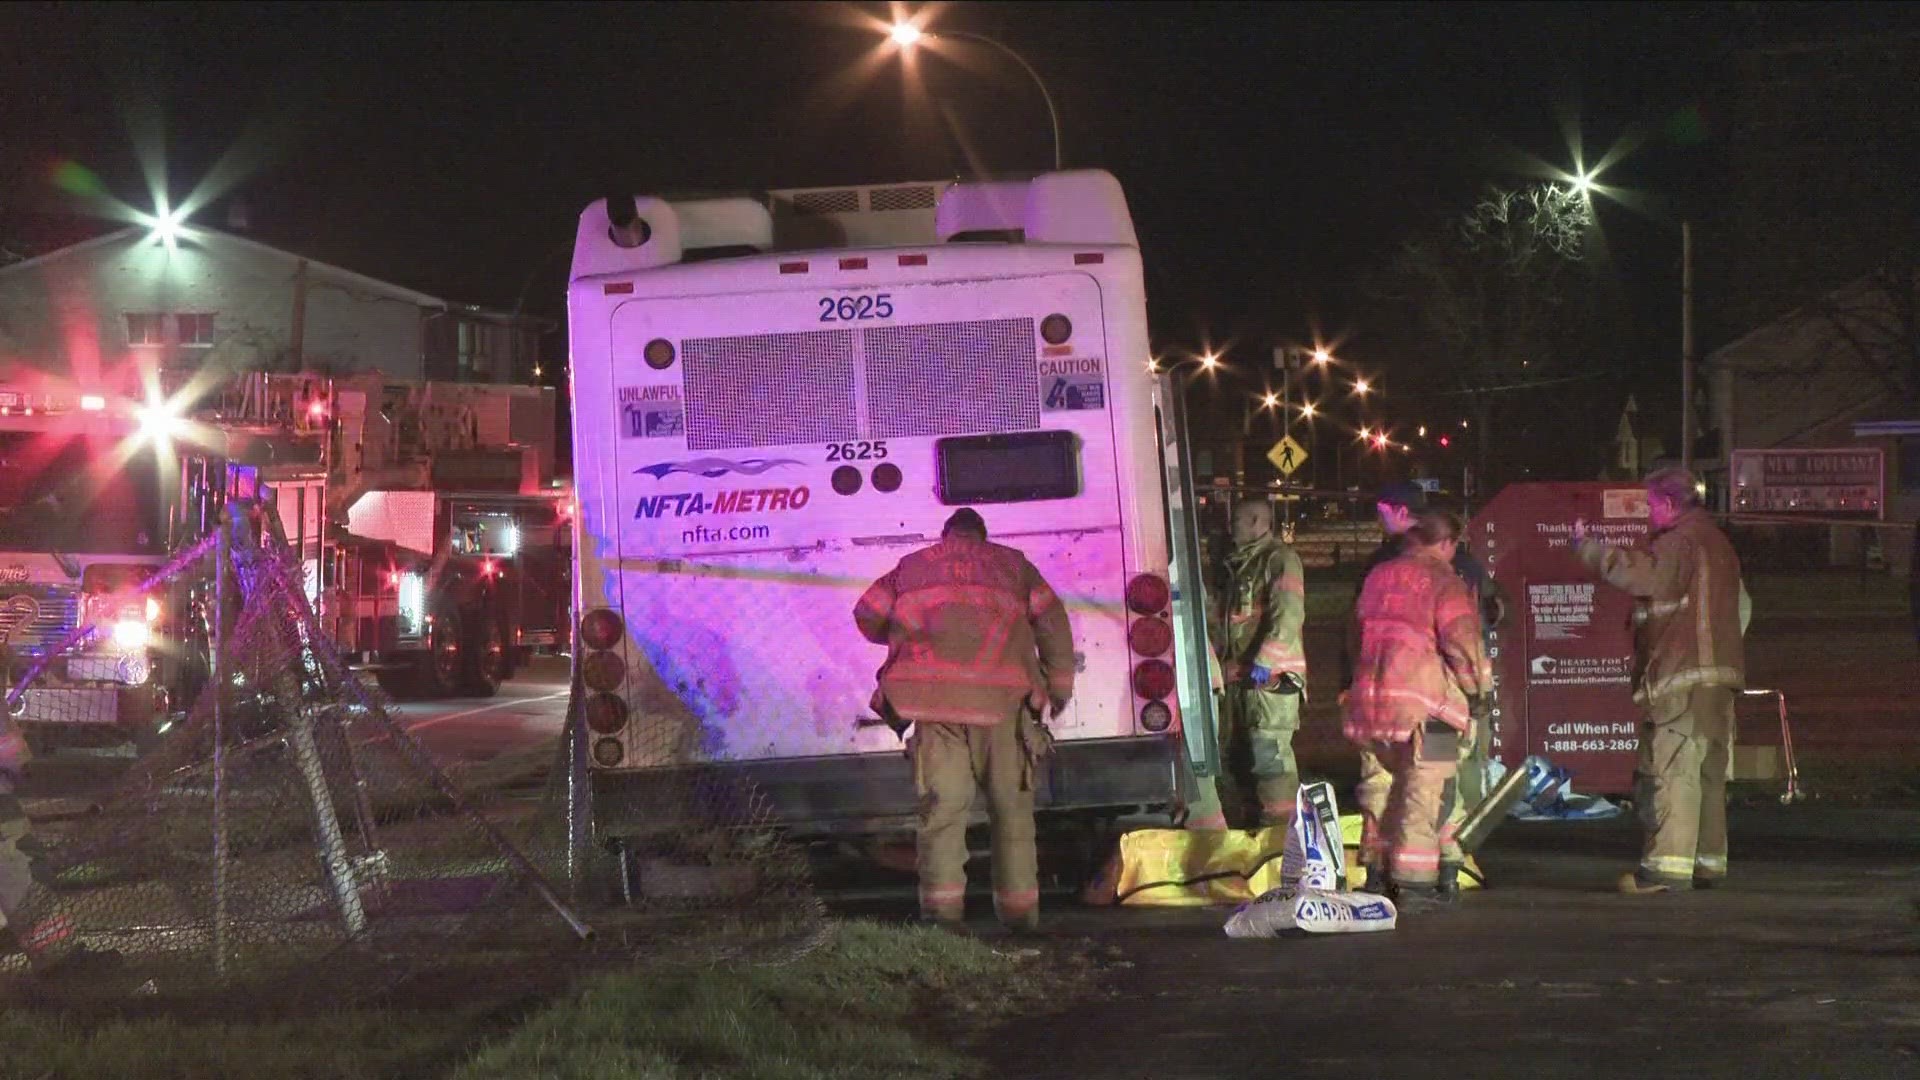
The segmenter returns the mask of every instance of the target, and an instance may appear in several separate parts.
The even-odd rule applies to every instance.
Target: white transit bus
[[[1182,703],[1208,715],[1204,635],[1170,557],[1185,546],[1171,416],[1150,366],[1141,255],[1120,185],[1108,173],[1082,169],[1021,179],[778,191],[761,198],[616,198],[591,204],[580,219],[569,290],[574,468],[579,505],[575,584],[586,742],[596,819],[630,815],[663,770],[736,773],[748,779],[776,821],[830,831],[873,828],[912,817],[916,800],[899,739],[868,707],[885,650],[862,639],[851,614],[859,594],[907,553],[933,542],[956,507],[978,508],[995,540],[1022,550],[1066,601],[1076,649],[1076,696],[1053,726],[1059,749],[1039,794],[1041,809],[1118,812],[1179,804]]]

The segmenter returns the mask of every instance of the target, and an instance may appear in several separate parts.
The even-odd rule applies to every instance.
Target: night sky
[[[202,185],[221,195],[196,220],[227,228],[231,205],[244,204],[250,235],[428,292],[474,302],[560,315],[566,246],[581,206],[609,190],[670,193],[900,180],[1043,168],[1051,157],[1044,107],[1029,80],[1006,59],[981,50],[919,60],[910,99],[899,61],[877,47],[887,8],[873,4],[631,4],[610,5],[118,5],[96,8],[19,4],[1,7],[0,242],[39,247],[104,229],[100,206],[54,181],[62,162],[77,162],[126,203],[150,205],[141,163],[161,161],[175,202]],[[1638,146],[1605,180],[1637,191],[1653,212],[1602,207],[1612,272],[1635,305],[1627,353],[1672,352],[1677,261],[1671,226],[1713,184],[1717,145],[1710,115],[1682,139],[1672,121],[1700,99],[1729,45],[1769,34],[1906,19],[1899,7],[1616,4],[1404,5],[975,3],[941,6],[927,23],[989,34],[1027,55],[1051,86],[1060,108],[1068,164],[1108,167],[1126,185],[1146,252],[1157,346],[1321,330],[1390,372],[1395,358],[1368,354],[1367,309],[1354,281],[1412,228],[1468,204],[1476,188],[1574,165],[1566,133],[1577,130],[1589,161],[1623,138]]]

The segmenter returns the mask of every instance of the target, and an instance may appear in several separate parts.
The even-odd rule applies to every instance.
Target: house
[[[448,301],[302,256],[248,238],[207,228],[182,226],[164,233],[144,227],[128,228],[0,268],[0,384],[47,377],[113,392],[138,393],[144,371],[319,371],[337,374],[374,371],[399,379],[502,383],[533,382],[539,333],[533,321]]]
[[[1885,563],[1901,573],[1908,567],[1915,520],[1920,516],[1920,333],[1916,329],[1916,300],[1920,300],[1920,274],[1910,269],[1870,273],[1748,333],[1711,354],[1706,363],[1720,445],[1738,450],[1779,449],[1879,450],[1883,459],[1883,502],[1874,515],[1884,525],[1826,525],[1829,558],[1837,564],[1860,564],[1876,547]],[[1700,462],[1717,491],[1725,491],[1729,459],[1720,456]],[[1807,513],[1812,528],[1836,515],[1828,511]]]

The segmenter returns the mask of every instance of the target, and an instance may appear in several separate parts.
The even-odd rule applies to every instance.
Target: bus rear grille
[[[687,340],[682,345],[688,448],[709,450],[839,441],[857,437],[854,380],[854,333],[851,329]]]
[[[937,201],[935,189],[930,185],[913,185],[897,187],[873,188],[868,191],[869,206],[872,211],[879,212],[936,208]]]
[[[865,329],[865,365],[870,433],[876,438],[951,435],[1029,430],[1039,426],[1040,410],[1034,320],[1025,318]]]
[[[792,197],[792,206],[796,212],[816,214],[825,213],[854,213],[860,210],[860,190],[850,189],[799,192]]]

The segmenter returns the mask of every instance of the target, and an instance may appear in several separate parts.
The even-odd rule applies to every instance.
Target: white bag
[[[1345,891],[1344,847],[1340,840],[1337,809],[1331,785],[1323,782],[1302,787],[1296,798],[1296,814],[1283,849],[1281,885],[1235,910],[1224,928],[1229,937],[1272,937],[1286,931],[1313,933],[1350,933],[1389,930],[1396,926],[1397,913],[1391,901],[1380,895]]]

